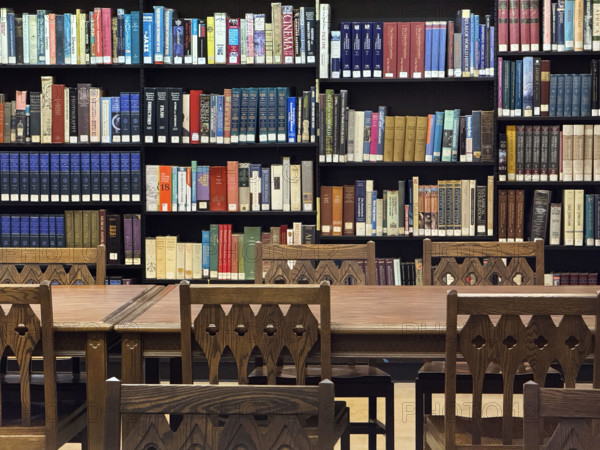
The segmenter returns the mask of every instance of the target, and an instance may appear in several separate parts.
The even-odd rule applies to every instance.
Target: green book
[[[333,118],[334,110],[334,89],[327,89],[325,93],[326,97],[325,116],[325,148],[326,162],[332,162],[333,148],[333,126],[334,116]]]
[[[441,161],[446,162],[450,162],[452,157],[452,147],[454,124],[454,110],[445,110],[444,115],[444,122],[442,138],[442,148]]]
[[[211,224],[209,231],[209,236],[210,272],[210,279],[218,279],[219,258],[218,257],[219,253],[218,251],[219,241],[218,237],[219,233],[219,224]]]
[[[261,241],[261,227],[244,227],[243,246],[244,257],[240,260],[243,262],[245,277],[246,280],[254,280],[254,267],[255,253],[254,244]]]
[[[238,280],[242,280],[245,279],[245,274],[244,251],[244,236],[243,234],[239,234],[238,239]]]

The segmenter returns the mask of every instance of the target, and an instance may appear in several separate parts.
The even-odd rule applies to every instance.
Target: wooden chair
[[[177,449],[190,448],[215,449],[269,449],[292,448],[302,450],[319,450],[334,449],[336,424],[333,383],[326,379],[317,386],[238,386],[192,385],[133,385],[123,384],[114,377],[106,381],[106,411],[104,448],[108,450],[123,449]],[[137,427],[121,439],[121,413],[136,417]],[[164,415],[170,413],[184,416],[180,424],[174,432]],[[306,429],[305,416],[317,418],[314,427]]]
[[[577,374],[584,360],[592,353],[594,358],[594,387],[599,387],[598,354],[593,347],[593,334],[588,325],[597,330],[600,325],[600,295],[540,294],[519,295],[495,294],[458,294],[453,290],[447,293],[445,407],[445,416],[426,416],[424,436],[427,447],[433,449],[478,448],[487,445],[497,448],[522,449],[523,419],[513,417],[513,388],[517,369],[521,363],[528,362],[535,382],[543,385],[551,364],[558,361],[564,373],[566,387],[575,388]],[[502,417],[482,417],[482,395],[485,371],[490,363],[499,364],[503,377],[503,388]],[[456,358],[460,352],[469,366],[473,378],[472,418],[460,417],[456,412]],[[464,325],[458,330],[458,316]],[[522,316],[528,316],[528,321],[524,323]]]
[[[541,388],[534,382],[530,381],[524,385],[524,450],[560,449],[594,450],[598,448],[598,435],[594,433],[592,419],[600,419],[600,391],[592,389],[553,389]],[[550,439],[544,442],[544,437],[541,432],[544,420],[554,420],[558,420],[558,426]]]
[[[544,264],[544,250],[543,241],[516,243],[482,242],[433,242],[426,238],[423,243],[423,276],[425,285],[444,285],[449,281],[454,285],[475,285],[479,286],[492,284],[509,285],[515,283],[515,278],[528,285],[543,284]],[[423,423],[425,414],[432,414],[432,393],[444,393],[444,361],[428,361],[419,369],[415,384],[416,418],[416,449],[422,449]],[[491,366],[486,373],[485,393],[501,393],[503,388],[502,375],[496,366]],[[457,365],[457,393],[470,393],[472,382],[471,375],[465,363],[461,361]],[[520,366],[515,384],[515,392],[522,393],[522,385],[533,378],[528,366]],[[560,374],[552,369],[547,381],[547,386],[560,387],[564,384]],[[527,262],[527,258],[536,260],[533,267]],[[501,258],[509,258],[508,265]],[[463,262],[457,262],[457,258],[464,258]],[[434,261],[438,264],[432,271]],[[480,260],[488,260],[485,264]]]
[[[18,284],[39,283],[44,280],[49,280],[51,284],[68,285],[75,285],[79,284],[88,285],[104,285],[106,273],[106,253],[104,245],[100,245],[94,248],[0,248],[0,283],[6,284],[11,283]],[[95,280],[90,272],[88,265],[95,265]],[[65,272],[64,265],[71,265],[69,272]],[[23,265],[22,271],[18,272],[17,265]],[[43,273],[40,267],[46,265],[46,269]]]
[[[0,432],[0,448],[56,449],[86,428],[86,413],[85,396],[79,406],[68,404],[63,417],[63,404],[57,400],[51,290],[48,280],[38,285],[0,285],[0,304],[11,306],[9,311],[0,310],[1,327],[4,331],[1,342],[2,352],[11,351],[15,354],[19,367],[20,391],[13,400],[7,391],[1,403],[2,408]],[[43,358],[43,407],[40,407],[40,414],[36,414],[35,404],[32,398],[30,365],[34,348],[43,340],[42,350]],[[41,322],[31,306],[38,305],[41,312]]]
[[[329,244],[325,245],[313,244],[299,245],[255,244],[255,284],[262,284],[264,263],[267,262],[269,267],[264,278],[266,284],[283,284],[292,283],[307,284],[325,281],[337,285],[376,285],[375,244],[372,240],[364,244]],[[349,434],[369,434],[369,449],[376,449],[376,434],[384,434],[386,438],[386,448],[392,449],[394,445],[394,386],[390,375],[376,367],[376,360],[371,359],[368,365],[361,364],[337,365],[333,366],[333,380],[337,397],[367,398],[369,403],[369,421],[364,423],[350,422]],[[293,368],[283,366],[279,372],[277,382],[283,384],[293,383],[295,375]],[[306,382],[310,384],[317,384],[321,377],[318,366],[309,366]],[[377,399],[381,397],[385,398],[385,425],[377,419]],[[250,374],[250,383],[257,384],[265,380],[260,368]],[[348,436],[342,439],[342,449],[349,448]],[[288,264],[289,260],[295,261],[292,270]],[[339,268],[334,261],[340,261]],[[364,260],[364,269],[360,266]]]

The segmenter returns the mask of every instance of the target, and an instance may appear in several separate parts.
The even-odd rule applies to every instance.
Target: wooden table
[[[417,358],[440,357],[444,355],[445,343],[446,293],[449,288],[438,286],[331,286],[332,357],[357,357]],[[179,293],[178,286],[172,284],[151,300],[152,306],[146,305],[145,312],[115,325],[115,330],[122,334],[122,378],[125,383],[143,383],[143,357],[180,357]],[[486,286],[482,287],[457,287],[458,292],[483,293],[567,293],[596,294],[599,286],[570,286],[548,287],[537,286],[519,287]]]
[[[163,290],[163,286],[140,285],[118,286],[92,286],[51,286],[52,293],[55,337],[55,351],[57,356],[86,357],[87,393],[87,424],[89,449],[103,449],[105,397],[105,381],[107,377],[107,335],[117,321],[126,321],[136,310],[139,315],[146,303]]]

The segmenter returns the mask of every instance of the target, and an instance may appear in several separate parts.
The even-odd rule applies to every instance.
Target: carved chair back
[[[94,248],[0,248],[0,283],[7,284],[36,284],[47,279],[51,284],[70,285],[103,285],[106,273],[106,254],[104,245],[100,245]],[[95,265],[95,280],[87,265]],[[70,270],[66,273],[64,265],[71,265]],[[18,272],[17,265],[23,265],[22,271]],[[41,266],[46,265],[46,269],[42,273]]]
[[[268,269],[264,278],[264,284],[312,284],[327,281],[333,285],[351,284],[362,285],[376,285],[375,244],[372,240],[364,244],[311,244],[295,245],[263,244],[258,241],[255,245],[255,284],[263,284],[263,262],[268,263]],[[289,260],[295,261],[292,269],[288,264]],[[339,268],[334,262],[342,260]],[[314,260],[318,262],[316,269],[313,265]],[[361,267],[363,260],[365,267]]]
[[[600,387],[598,367],[598,354],[593,347],[593,334],[589,325],[597,330],[600,323],[599,307],[600,296],[594,295],[558,294],[524,294],[515,296],[506,294],[458,294],[452,289],[447,296],[446,362],[445,395],[446,399],[445,418],[446,448],[453,449],[456,423],[456,361],[458,353],[462,354],[469,367],[473,383],[472,397],[473,445],[481,444],[482,422],[482,395],[484,375],[490,363],[498,364],[503,377],[502,438],[504,445],[511,444],[513,436],[513,390],[515,377],[518,367],[524,362],[529,362],[535,383],[543,385],[550,365],[556,362],[563,368],[566,388],[573,388],[581,365],[590,354],[594,355],[594,387]],[[458,333],[458,316],[464,324]]]
[[[498,242],[433,242],[429,239],[425,239],[423,243],[423,275],[424,285],[454,285],[458,286],[469,285],[544,285],[544,240],[537,240],[533,242],[508,243]],[[434,259],[439,261],[437,265],[432,271]],[[527,260],[533,260],[535,268]],[[458,262],[456,258],[463,259],[462,263]]]
[[[210,384],[217,384],[219,380],[218,369],[223,351],[228,347],[237,363],[238,383],[245,384],[248,379],[248,361],[254,349],[258,348],[267,369],[268,384],[275,384],[277,359],[285,348],[289,351],[297,371],[297,384],[304,384],[307,358],[314,345],[319,341],[322,379],[331,379],[330,328],[330,289],[326,281],[320,285],[191,285],[186,281],[181,281],[180,288],[181,342],[183,383],[192,384],[192,343],[197,344],[208,359]],[[311,309],[311,305],[320,312],[319,322]],[[201,307],[193,320],[191,309]],[[229,307],[227,313],[223,306]]]

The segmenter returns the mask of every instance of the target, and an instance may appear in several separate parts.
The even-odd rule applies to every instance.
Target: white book
[[[575,209],[574,214],[574,246],[583,246],[584,242],[584,238],[585,206],[584,189],[575,189],[574,192]]]
[[[247,27],[245,18],[241,18],[239,25],[239,42],[240,60],[240,64],[245,65],[247,64],[248,42],[247,39]]]
[[[110,143],[110,132],[111,122],[110,118],[111,114],[111,97],[101,97],[101,143]]]
[[[592,51],[600,51],[600,3],[594,2],[592,6],[592,12],[593,16],[592,23]]]
[[[251,170],[250,175],[250,179],[249,183],[250,187],[251,209],[253,211],[260,211],[261,209],[260,199],[261,187],[261,169],[260,165],[253,167],[254,170]]]
[[[476,236],[475,230],[476,224],[476,180],[472,179],[467,181],[469,181],[469,212],[468,210],[469,218],[469,236]]]
[[[600,124],[595,124],[593,134],[594,132],[593,141],[593,181],[600,181]]]
[[[177,255],[177,236],[165,236],[165,268],[166,272],[165,279],[172,280],[176,279],[177,273],[178,258]]]
[[[41,125],[41,143],[52,143],[52,85],[55,79],[51,76],[42,76],[41,81],[41,109],[40,113]]]
[[[184,132],[182,136],[182,144],[190,144],[190,126],[189,122],[190,114],[190,93],[186,94],[183,94],[182,101],[182,128]]]
[[[319,5],[320,30],[319,28],[319,78],[327,78],[329,73],[329,47],[330,25],[330,5],[323,3]]]
[[[28,30],[29,38],[28,36],[29,44],[29,55],[28,64],[38,64],[37,55],[37,18],[35,14],[31,14],[28,18],[29,25]]]
[[[399,258],[395,258],[393,259],[394,279],[394,285],[398,286],[402,285],[401,268],[401,262]]]
[[[563,244],[566,246],[570,246],[574,245],[574,234],[575,228],[574,224],[575,214],[575,190],[571,189],[565,189],[563,192],[563,221],[564,225],[563,236]]]
[[[78,63],[78,54],[77,31],[77,17],[75,13],[71,17],[71,43],[70,41],[71,49],[71,59],[70,64],[74,65]]]
[[[214,13],[215,27],[214,35],[215,47],[215,64],[226,64],[227,42],[227,17],[226,13]]]
[[[146,278],[150,279],[154,279],[157,277],[156,270],[156,238],[145,238],[145,266]]]
[[[331,31],[330,52],[331,53],[330,60],[330,78],[341,78],[341,31]],[[334,67],[334,62],[338,63]]]
[[[181,280],[185,279],[185,273],[186,251],[186,244],[178,242],[176,245],[176,269],[175,278]]]
[[[573,126],[573,146],[572,161],[573,181],[584,181],[584,153],[585,131],[585,126],[582,124],[577,124]]]
[[[254,64],[254,23],[255,21],[253,13],[246,13],[245,18],[245,25],[246,29],[245,33],[246,43],[246,64]]]
[[[583,181],[593,181],[593,174],[594,152],[594,125],[590,124],[584,126],[584,152],[583,175]]]
[[[196,34],[191,34],[190,44],[191,46],[191,64],[196,65],[198,64],[198,32],[194,33]],[[196,25],[196,28],[199,28],[198,24],[198,20],[194,18],[189,20],[195,21]]]
[[[7,8],[1,8],[0,11],[0,63],[4,64],[8,64],[8,35],[7,12]]]
[[[159,165],[146,165],[146,190],[145,188],[146,196],[146,211],[159,211]]]
[[[193,259],[194,255],[194,243],[185,243],[184,245],[185,249],[184,254],[185,255],[184,262],[184,278],[188,280],[193,279],[194,273],[193,269],[194,267],[194,263]]]
[[[364,129],[364,111],[355,111],[354,132],[354,162],[359,162],[363,161],[363,151]]]
[[[290,173],[290,157],[282,157],[282,193],[283,211],[290,211],[290,184],[291,180]]]
[[[23,43],[23,60],[24,64],[28,64],[30,58],[29,35],[29,13],[22,13],[22,25],[23,29],[22,33]]]
[[[279,211],[283,210],[283,199],[282,184],[284,184],[282,179],[283,177],[283,168],[282,164],[272,164],[271,167],[271,210],[275,211]]]
[[[305,11],[305,7],[300,7],[299,13],[300,29],[300,58],[296,57],[296,64],[306,64],[306,26]]]
[[[366,195],[365,200],[365,227],[363,235],[370,236],[373,234],[372,225],[372,194],[374,183],[373,185],[373,180],[366,180],[365,187],[366,187],[365,191]],[[359,235],[358,232],[358,225],[357,228],[357,235]]]
[[[290,207],[291,211],[302,211],[302,202],[301,179],[301,164],[291,164],[290,167]]]
[[[376,236],[383,236],[383,199],[379,197],[376,201]]]
[[[574,125],[564,124],[563,127],[563,131],[562,135],[563,139],[563,150],[562,173],[562,181],[573,181],[573,155],[574,133]]]

